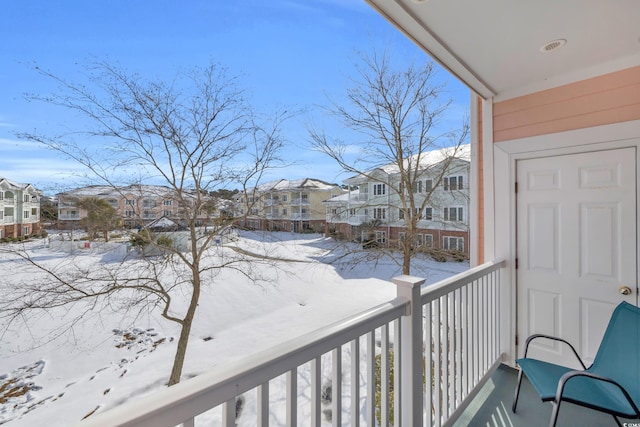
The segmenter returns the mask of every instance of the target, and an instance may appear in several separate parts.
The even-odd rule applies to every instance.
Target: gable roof
[[[421,166],[420,169],[426,169],[437,165],[449,158],[455,157],[455,160],[466,162],[470,162],[471,154],[471,148],[470,144],[464,144],[457,147],[447,147],[422,153],[421,154],[412,156],[404,160],[405,165],[411,162],[415,164],[417,157],[420,156],[419,162]],[[346,183],[355,183],[364,180],[368,180],[368,177],[375,177],[376,175],[387,176],[399,173],[400,169],[396,163],[392,163],[368,171],[363,174],[354,175],[345,180]]]
[[[20,183],[4,178],[0,177],[0,187],[2,188],[11,189],[17,191],[36,191],[35,187],[31,184],[26,184]]]

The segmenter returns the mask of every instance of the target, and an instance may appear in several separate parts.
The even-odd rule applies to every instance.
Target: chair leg
[[[619,427],[623,427],[619,420],[618,419],[615,415],[612,415],[612,417],[613,417],[615,421],[617,426]]]
[[[551,427],[555,427],[557,421],[561,400],[557,401],[557,403],[554,399],[553,404],[553,409],[551,418],[549,426]]]
[[[518,379],[517,386],[515,392],[514,400],[512,406],[512,412],[515,413],[519,396],[520,389],[522,381],[523,376],[523,372],[524,371],[520,370],[518,375]]]

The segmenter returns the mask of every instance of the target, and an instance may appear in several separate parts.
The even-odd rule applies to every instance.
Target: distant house
[[[398,166],[391,164],[348,178],[344,182],[349,189],[347,193],[325,200],[327,233],[340,238],[365,242],[369,240],[386,247],[398,247],[405,242],[405,234],[406,224],[399,196],[400,191],[412,191],[416,206],[421,205],[425,198],[429,198],[426,208],[419,213],[418,233],[411,245],[428,249],[441,249],[469,254],[469,202],[470,153],[469,146],[465,144],[453,160],[445,162],[446,150],[435,150],[422,154],[422,174],[413,189],[401,189]],[[447,162],[447,168],[443,172],[441,165]]]
[[[58,219],[62,228],[71,228],[77,225],[82,218],[86,217],[87,213],[78,207],[78,202],[83,199],[90,198],[98,198],[106,201],[116,210],[123,220],[123,225],[128,228],[133,228],[141,226],[146,226],[159,219],[164,217],[175,221],[185,217],[187,207],[179,201],[175,191],[166,186],[146,185],[132,185],[118,187],[95,185],[80,188],[58,194]],[[210,215],[203,212],[197,216],[205,225]]]
[[[7,237],[24,237],[35,234],[40,232],[40,193],[30,184],[23,184],[14,182],[4,178],[0,178],[0,238]]]
[[[239,215],[243,217],[239,225],[253,229],[264,230],[302,232],[308,230],[316,232],[323,232],[325,227],[325,213],[323,201],[345,192],[339,185],[311,178],[296,180],[289,180],[283,179],[263,184],[246,193],[236,197],[236,204]]]

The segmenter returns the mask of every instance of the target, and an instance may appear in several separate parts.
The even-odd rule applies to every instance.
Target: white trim
[[[469,184],[469,194],[478,194],[478,182],[480,179],[478,167],[478,145],[479,137],[476,123],[477,124],[479,120],[478,101],[477,95],[473,91],[470,95],[470,113],[471,133],[470,137],[471,145],[471,151],[470,155],[472,160],[470,163],[468,184]],[[470,266],[478,265],[479,261],[477,251],[479,244],[479,233],[478,229],[481,225],[478,218],[479,212],[479,208],[478,197],[470,197],[469,206],[469,240],[468,244],[470,261]]]
[[[628,147],[636,147],[637,164],[640,165],[640,120],[575,130],[508,141],[493,144],[491,156],[487,155],[485,160],[493,159],[494,164],[490,166],[485,162],[485,168],[494,172],[494,192],[490,199],[485,189],[485,216],[488,223],[492,218],[495,224],[505,225],[495,229],[495,251],[493,258],[501,257],[507,261],[507,267],[504,272],[504,283],[510,286],[503,286],[504,307],[510,307],[510,319],[508,331],[503,331],[503,337],[505,343],[506,363],[513,365],[516,352],[513,338],[517,332],[516,309],[517,305],[515,289],[516,285],[515,261],[516,249],[516,200],[514,186],[516,178],[516,161],[547,156],[554,156]],[[486,205],[489,200],[495,201],[490,211]],[[640,230],[638,230],[638,251],[640,255]],[[640,185],[638,185],[636,198],[640,201]],[[518,337],[521,345],[526,337]],[[487,259],[492,256],[487,252]],[[488,137],[485,141],[492,141]]]

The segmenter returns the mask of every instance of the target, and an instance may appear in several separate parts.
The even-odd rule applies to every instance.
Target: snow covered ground
[[[183,380],[195,376],[221,364],[270,347],[391,299],[395,296],[395,286],[389,281],[400,274],[400,267],[390,259],[374,260],[362,253],[351,253],[344,245],[318,235],[244,232],[234,244],[247,251],[299,261],[278,263],[277,267],[264,265],[263,280],[255,284],[237,271],[221,271],[202,296],[187,352]],[[169,375],[178,332],[177,327],[154,313],[124,315],[104,307],[67,331],[62,327],[70,317],[67,309],[63,308],[29,318],[27,324],[0,325],[0,423],[12,426],[70,426],[85,417],[164,387]],[[428,285],[467,269],[468,263],[441,263],[425,258],[414,260],[412,275],[426,278]],[[0,252],[0,291],[9,293],[11,285],[25,278],[34,279],[39,275],[9,254]],[[46,265],[59,265],[69,260],[69,254],[46,246],[44,241],[28,242],[29,253]],[[74,262],[109,262],[109,257],[96,249],[74,251]],[[231,249],[224,247],[210,249],[218,256]]]

